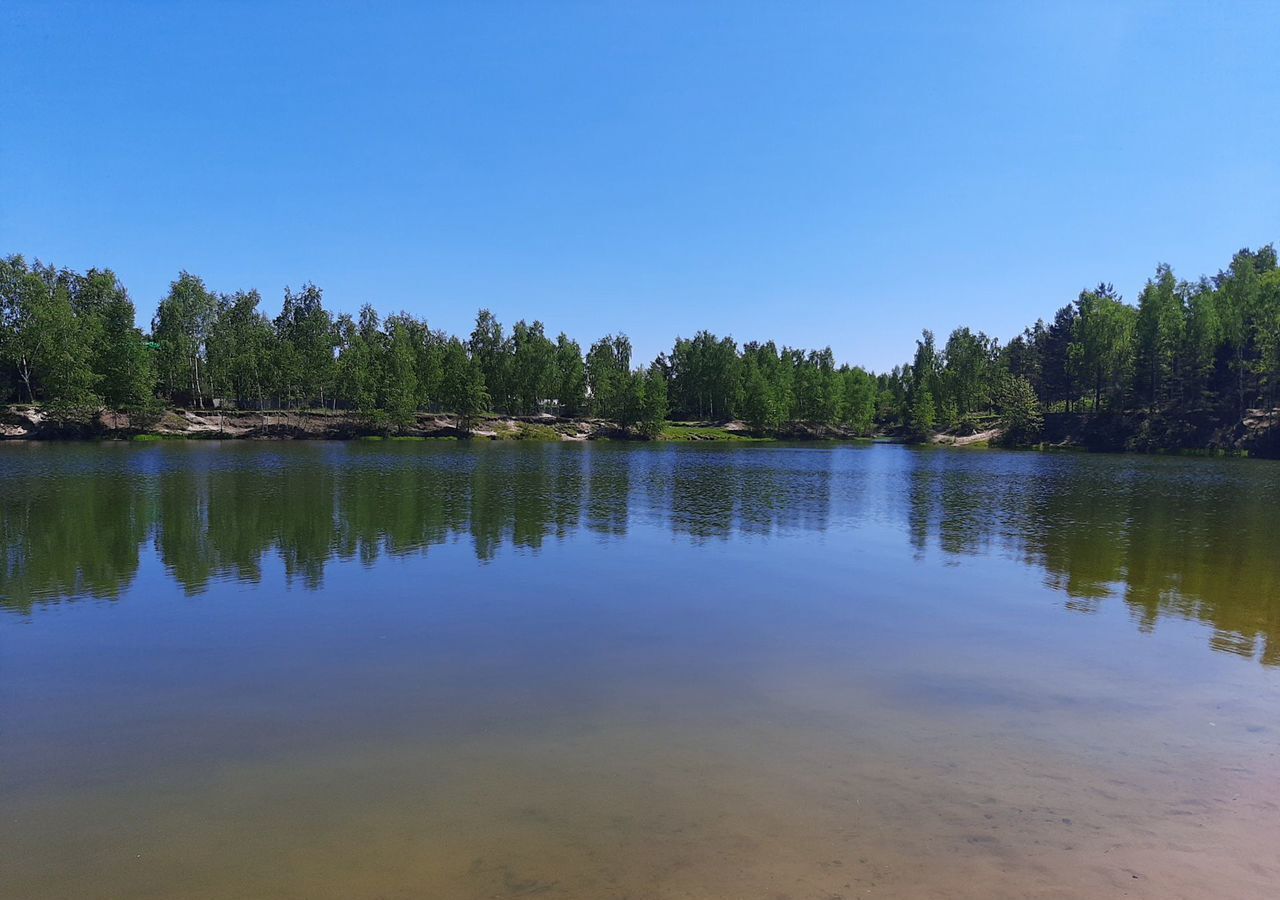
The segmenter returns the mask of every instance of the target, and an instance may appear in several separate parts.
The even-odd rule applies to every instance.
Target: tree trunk
[[[1243,348],[1238,346],[1235,352],[1238,377],[1238,418],[1243,419],[1245,407],[1244,398],[1244,381]]]
[[[24,363],[19,366],[19,373],[27,390],[30,403],[34,404],[34,397],[31,385],[31,376],[30,367]]]
[[[198,355],[194,355],[192,361],[192,368],[191,372],[192,378],[192,405],[202,409],[201,395],[199,379],[199,368]]]

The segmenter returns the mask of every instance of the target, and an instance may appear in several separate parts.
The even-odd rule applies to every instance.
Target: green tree
[[[153,339],[159,344],[159,373],[162,390],[172,403],[186,399],[203,408],[206,394],[206,383],[203,371],[207,336],[217,311],[217,300],[207,289],[199,277],[184,271],[171,283],[169,293],[159,304],[152,322]]]
[[[1136,315],[1134,308],[1124,304],[1112,286],[1104,283],[1092,291],[1083,291],[1077,302],[1078,316],[1070,352],[1074,371],[1081,382],[1090,386],[1094,395],[1094,411],[1101,411],[1104,396],[1113,405],[1122,398],[1130,375],[1132,360],[1132,344]]]
[[[75,316],[66,287],[58,286],[40,303],[34,324],[39,336],[37,356],[42,373],[41,380],[44,402],[52,408],[66,411],[90,409],[101,404],[101,398],[96,392],[99,379],[92,370],[90,337],[82,321]]]
[[[1168,403],[1178,375],[1176,367],[1183,344],[1186,315],[1174,276],[1169,266],[1163,264],[1157,268],[1155,279],[1149,279],[1140,295],[1134,333],[1134,391],[1150,412]]]
[[[828,424],[836,420],[838,404],[834,360],[830,347],[820,351],[800,352],[795,355],[793,386],[794,395],[793,418],[817,424]]]
[[[995,364],[1014,376],[1027,378],[1039,395],[1045,393],[1043,379],[1044,351],[1049,331],[1041,319],[997,351]]]
[[[445,408],[455,413],[459,418],[461,430],[470,431],[476,417],[489,407],[490,401],[485,385],[483,373],[479,364],[475,359],[469,358],[465,346],[456,338],[451,338],[444,350],[441,401]]]
[[[37,325],[51,300],[51,293],[47,285],[31,272],[22,256],[14,255],[4,259],[0,266],[0,358],[19,378],[30,402],[35,402],[33,379],[37,379],[42,347],[42,335]]]
[[[907,426],[911,433],[918,437],[927,437],[932,433],[937,420],[937,410],[936,399],[941,378],[940,365],[932,332],[926,329],[917,343],[917,349],[910,371],[910,388],[907,398]]]
[[[1072,404],[1080,395],[1071,349],[1078,320],[1076,305],[1069,304],[1057,310],[1052,324],[1046,329],[1041,360],[1041,372],[1042,394],[1047,404],[1052,405],[1061,403],[1067,412],[1071,411]]]
[[[742,397],[743,415],[751,426],[760,431],[776,431],[791,419],[791,411],[794,405],[795,372],[791,350],[780,355],[773,341],[763,343],[753,342],[744,345],[742,356],[740,393]]]
[[[430,329],[424,320],[415,340],[416,366],[419,399],[418,406],[425,409],[439,403],[442,388],[443,370],[443,357],[448,337],[443,331]]]
[[[1255,341],[1258,351],[1257,371],[1265,391],[1266,406],[1270,414],[1274,415],[1280,393],[1280,269],[1272,269],[1260,278],[1255,315]]]
[[[948,402],[954,410],[953,420],[986,408],[989,401],[989,390],[993,375],[991,368],[994,355],[994,342],[979,331],[976,335],[966,326],[954,330],[948,339],[944,352],[944,364],[942,377],[945,393],[944,401]]]
[[[468,346],[471,358],[478,366],[488,390],[490,401],[494,409],[508,411],[511,407],[508,372],[510,352],[509,342],[504,339],[502,326],[488,309],[481,309],[478,313]]]
[[[927,380],[922,380],[912,394],[909,400],[907,425],[911,433],[917,437],[922,438],[927,437],[933,433],[936,417],[934,399]]]
[[[1005,374],[999,378],[995,390],[1000,412],[1000,422],[1005,443],[1015,446],[1023,446],[1038,441],[1043,427],[1043,420],[1039,400],[1030,381],[1024,377]]]
[[[97,331],[94,368],[105,404],[113,408],[135,413],[149,412],[155,405],[156,376],[152,351],[148,350],[142,333],[135,325],[135,307],[125,291],[117,285],[118,289],[106,300],[99,313],[101,327]]]
[[[376,410],[379,378],[374,348],[350,314],[340,314],[335,323],[335,336],[338,352],[335,368],[334,396],[349,407],[367,414]],[[380,352],[382,334],[377,333],[377,315],[367,303],[361,311],[362,319],[367,313],[374,318],[373,332]]]
[[[297,293],[286,287],[282,310],[275,320],[276,344],[275,373],[279,392],[286,406],[317,404],[323,407],[327,397],[331,400],[335,366],[335,337],[331,314],[324,308],[322,290],[309,282]]]
[[[665,373],[660,365],[654,363],[647,371],[639,370],[635,376],[639,383],[640,402],[638,411],[636,427],[640,434],[652,439],[660,434],[666,419],[668,407],[668,381]]]
[[[736,343],[730,338],[719,338],[705,330],[697,333],[692,340],[677,338],[670,359],[672,374],[672,392],[678,409],[683,413],[703,419],[726,419],[734,416],[739,392],[738,352]]]
[[[386,414],[390,422],[402,431],[414,423],[417,406],[417,383],[415,342],[412,323],[392,318],[388,323],[384,358],[381,366],[378,394],[379,406]]]
[[[256,289],[221,295],[206,341],[209,381],[222,396],[232,398],[240,407],[255,404],[260,408],[265,408],[275,336],[271,323],[259,310],[261,299]]]
[[[92,332],[74,312],[68,280],[60,277],[48,277],[53,270],[36,266],[29,269],[20,255],[7,258],[0,274],[0,352],[17,373],[27,392],[28,400],[35,402],[38,393],[43,402],[57,409],[84,409],[97,406],[102,400],[95,392],[100,380],[92,368]]]
[[[606,336],[594,343],[588,352],[585,363],[585,370],[592,408],[596,415],[616,421],[626,417],[626,407],[628,383],[630,372],[631,343],[625,334]]]
[[[442,336],[432,331],[424,320],[415,317],[404,311],[386,318],[387,337],[380,343],[373,341],[374,346],[384,345],[394,330],[404,331],[404,340],[411,353],[414,388],[412,399],[415,409],[426,408],[438,401],[440,391],[442,354]],[[361,325],[361,333],[369,331],[367,325]],[[362,322],[365,317],[362,310]]]
[[[1188,411],[1193,414],[1212,409],[1215,404],[1211,387],[1216,367],[1222,332],[1214,289],[1208,279],[1202,279],[1198,284],[1186,286],[1186,322],[1183,330],[1182,367],[1182,401]]]
[[[546,336],[543,324],[537,320],[530,326],[522,320],[514,326],[512,337],[513,348],[510,364],[510,379],[513,398],[514,411],[524,415],[534,415],[539,411],[541,402],[548,397],[554,387],[556,355],[556,348]]]
[[[858,435],[869,435],[874,427],[877,393],[876,379],[866,371],[859,367],[842,367],[839,376],[840,389],[839,406],[839,421],[848,429]]]
[[[1251,321],[1258,299],[1261,275],[1275,267],[1275,250],[1269,246],[1256,253],[1245,247],[1234,255],[1228,270],[1218,273],[1216,278],[1218,314],[1221,332],[1230,360],[1230,369],[1234,377],[1235,396],[1232,411],[1236,418],[1243,416],[1247,404],[1252,331]]]
[[[586,406],[587,383],[585,366],[580,346],[562,332],[557,339],[554,362],[554,394],[560,405],[561,415],[574,416],[581,414]]]
[[[742,415],[747,424],[756,432],[766,432],[776,430],[781,424],[771,387],[764,374],[754,354],[745,354],[741,366],[742,388]]]

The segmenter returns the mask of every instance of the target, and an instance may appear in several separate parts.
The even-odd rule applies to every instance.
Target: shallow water
[[[9,898],[546,898],[1275,897],[1280,876],[1280,465],[1260,462],[920,450],[894,446],[711,446],[202,443],[196,445],[0,445],[0,895]]]

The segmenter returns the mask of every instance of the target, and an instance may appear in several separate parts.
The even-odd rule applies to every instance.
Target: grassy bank
[[[709,425],[701,423],[681,422],[670,422],[665,424],[659,436],[660,441],[687,441],[756,442],[769,442],[777,440],[772,437],[754,435],[733,423],[726,425]]]

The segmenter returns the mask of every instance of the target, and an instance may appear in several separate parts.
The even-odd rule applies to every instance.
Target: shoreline
[[[597,417],[513,416],[493,414],[477,417],[465,425],[457,416],[444,413],[418,413],[412,424],[398,428],[364,414],[331,410],[195,410],[172,407],[139,420],[127,414],[109,411],[59,416],[29,405],[0,410],[0,441],[44,441],[285,440],[465,440],[579,442],[592,440],[769,443],[793,440],[869,440],[838,428],[799,425],[781,434],[757,434],[742,422],[666,422],[658,435],[644,435],[618,427],[615,423]]]
[[[922,441],[900,434],[861,435],[836,427],[797,423],[778,433],[759,433],[740,421],[716,422],[667,421],[657,435],[643,435],[598,417],[514,416],[491,414],[475,417],[467,426],[456,416],[445,413],[418,413],[412,424],[398,428],[367,414],[336,410],[195,410],[174,407],[139,418],[108,410],[59,416],[28,404],[0,408],[0,442],[223,440],[276,441],[299,440],[380,441],[471,440],[555,442],[613,441],[624,442],[758,443],[841,441],[846,442],[881,442],[962,450],[1005,449],[1280,459],[1280,423],[1253,414],[1235,429],[1217,433],[1202,443],[1180,446],[1133,446],[1120,436],[1111,420],[1059,414],[1047,416],[1043,442],[1015,448],[1001,442],[1002,432],[997,426],[970,435],[937,433]]]

